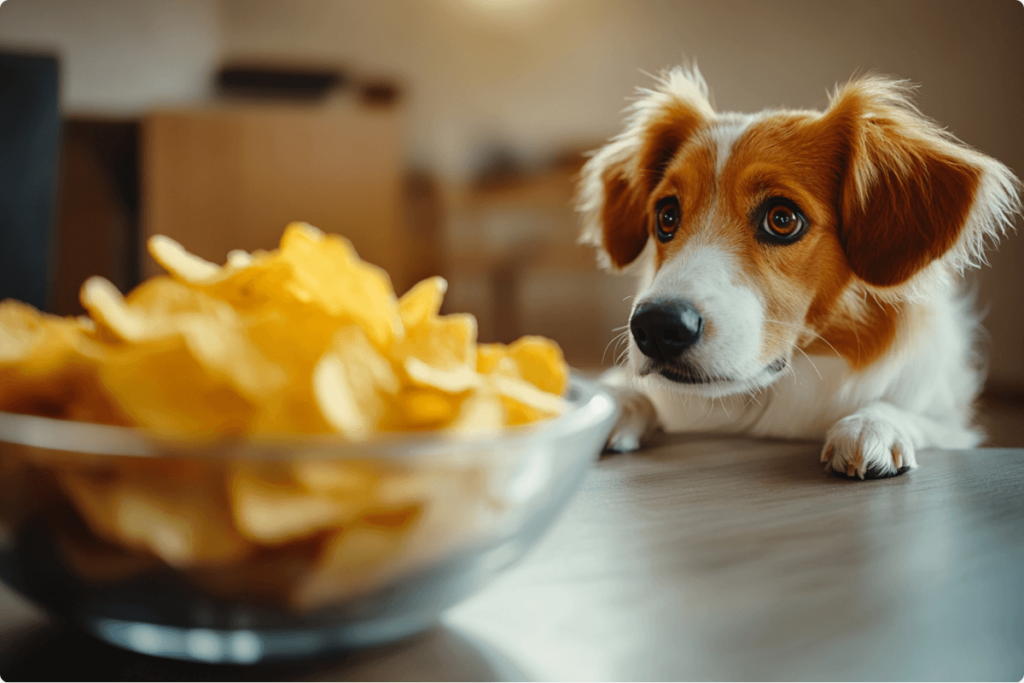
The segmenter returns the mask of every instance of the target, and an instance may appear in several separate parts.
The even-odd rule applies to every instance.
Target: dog
[[[621,415],[606,445],[609,451],[637,450],[658,428],[670,432],[707,432],[824,441],[820,460],[841,476],[864,479],[894,476],[917,467],[917,451],[930,447],[967,448],[980,444],[984,434],[972,424],[973,406],[986,373],[975,343],[980,324],[960,279],[964,270],[984,264],[986,251],[1011,229],[1020,208],[1020,183],[1005,165],[965,145],[915,108],[907,82],[876,75],[863,76],[835,89],[824,112],[769,110],[754,114],[717,113],[710,104],[707,85],[696,68],[679,67],[660,74],[653,88],[643,89],[629,111],[624,131],[590,156],[581,172],[577,194],[582,243],[596,247],[603,267],[639,276],[639,291],[632,303],[623,362],[601,378],[620,402]]]

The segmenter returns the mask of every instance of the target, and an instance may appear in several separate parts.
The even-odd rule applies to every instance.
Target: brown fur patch
[[[913,112],[906,103],[885,92],[878,93],[870,80],[863,85],[851,84],[840,93],[821,122],[824,129],[832,131],[832,137],[842,140],[843,170],[840,235],[850,266],[860,279],[876,287],[891,287],[903,284],[924,267],[950,250],[959,238],[972,205],[981,174],[979,169],[944,151],[935,125]]]
[[[902,305],[885,303],[869,298],[858,309],[850,310],[850,306],[837,306],[824,322],[819,322],[818,336],[814,337],[802,350],[811,355],[841,355],[855,371],[864,368],[880,358],[892,345],[896,338],[899,325],[902,318]]]
[[[657,241],[656,266],[659,268],[676,253],[683,249],[690,239],[703,237],[696,227],[711,209],[715,194],[715,176],[716,150],[706,137],[699,135],[679,153],[665,171],[664,179],[650,196],[647,211],[650,218],[652,236],[656,227],[656,205],[664,198],[674,196],[678,199],[681,214],[679,227],[675,237],[667,242]]]
[[[664,176],[666,167],[686,140],[705,122],[698,110],[684,101],[675,101],[654,116],[646,128],[639,155],[606,170],[602,178],[604,183],[605,203],[602,209],[603,244],[614,266],[620,269],[635,260],[643,250],[651,230],[651,193]]]
[[[648,238],[647,218],[643,196],[634,190],[633,185],[635,181],[626,175],[621,167],[607,169],[604,178],[606,201],[602,208],[602,217],[604,245],[611,261],[617,269],[624,267],[636,259],[642,251]]]

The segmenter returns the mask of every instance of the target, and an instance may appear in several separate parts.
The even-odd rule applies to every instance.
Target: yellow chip
[[[477,345],[477,372],[481,374],[488,374],[496,370],[501,361],[508,358],[507,348],[504,344],[495,343]]]
[[[41,415],[65,419],[114,424],[128,424],[127,418],[102,389],[95,366],[104,349],[92,338],[90,327],[77,318],[61,318],[41,313],[32,307],[12,300],[0,302],[0,410]]]
[[[515,361],[523,378],[543,391],[557,396],[563,393],[568,381],[568,370],[561,349],[554,341],[538,336],[524,336],[508,346],[508,356]]]
[[[214,465],[192,461],[170,461],[162,459],[119,463],[115,467],[93,473],[64,470],[57,473],[58,481],[91,529],[103,539],[135,549],[149,551],[170,565],[182,567],[231,561],[247,554],[252,549],[234,527],[225,490],[223,472]]]
[[[402,565],[392,562],[400,555],[408,533],[420,512],[419,505],[393,510],[383,510],[376,514],[365,516],[359,523],[335,533],[328,541],[308,577],[298,585],[290,598],[291,606],[301,609],[310,609],[329,604],[341,598],[368,591],[384,583],[399,571]]]
[[[434,388],[451,393],[458,393],[480,386],[480,379],[476,371],[476,319],[467,314],[455,314],[428,320],[407,331],[406,338],[393,350],[393,356],[400,361],[408,377],[417,385]]]
[[[505,408],[508,424],[515,425],[530,423],[564,414],[569,408],[569,403],[560,397],[539,389],[534,385],[524,380],[500,375],[491,375],[490,381],[496,393],[500,395]]]
[[[388,408],[384,396],[398,392],[399,380],[388,361],[380,355],[360,328],[352,326],[339,330],[330,351],[323,356],[314,370],[313,381],[316,403],[324,417],[337,431],[350,438],[364,439],[377,429]]]
[[[247,539],[264,544],[278,544],[299,540],[319,531],[340,526],[355,517],[369,502],[370,488],[344,496],[315,493],[297,481],[286,465],[269,463],[260,465],[234,465],[230,483],[232,509],[238,528]]]
[[[441,307],[443,298],[448,286],[447,281],[440,277],[431,277],[420,282],[403,295],[399,301],[400,317],[407,330],[437,317]]]
[[[111,351],[99,366],[99,375],[104,387],[138,426],[165,434],[239,434],[247,431],[255,413],[255,406],[235,388],[221,379],[212,377],[205,366],[199,363],[182,338],[172,337],[167,339]]]
[[[286,228],[280,244],[280,258],[292,267],[291,279],[285,283],[286,290],[298,300],[320,307],[330,315],[362,326],[371,340],[380,348],[387,348],[404,334],[397,301],[386,271],[359,260],[350,242],[336,235],[327,235],[307,224],[293,223]]]
[[[482,434],[500,430],[505,425],[506,419],[505,412],[500,399],[497,394],[490,391],[479,391],[466,398],[460,406],[458,414],[446,429],[454,433],[471,434]]]
[[[402,393],[399,400],[402,407],[402,414],[407,423],[415,427],[431,427],[450,420],[458,410],[458,402],[446,393],[427,389],[413,389]]]
[[[24,373],[41,375],[61,368],[79,349],[83,332],[81,324],[75,319],[66,319],[42,313],[31,306],[15,300],[0,301],[0,368],[17,367]]]
[[[82,288],[82,303],[113,338],[141,346],[150,343],[174,346],[174,339],[180,337],[187,351],[209,376],[212,382],[222,381],[247,399],[257,402],[280,391],[287,379],[285,372],[268,361],[249,339],[245,320],[229,305],[169,278],[161,277],[154,278],[141,285],[125,299],[109,281],[95,277],[89,279]],[[148,378],[152,382],[175,382],[173,376],[155,375]]]
[[[155,235],[149,239],[147,245],[149,253],[161,266],[175,277],[184,282],[201,284],[213,281],[222,277],[223,273],[222,269],[216,265],[186,251],[180,243],[164,235]]]
[[[162,235],[155,235],[147,243],[149,254],[177,280],[190,285],[243,311],[253,311],[269,303],[286,299],[285,284],[291,277],[292,267],[276,255],[261,253],[250,254],[236,249],[229,253],[227,266],[220,267],[188,252],[177,241]]]
[[[375,491],[382,475],[386,474],[383,464],[357,460],[328,460],[317,458],[295,461],[291,466],[291,474],[296,481],[311,491],[334,496],[351,496],[360,497],[371,494]]]

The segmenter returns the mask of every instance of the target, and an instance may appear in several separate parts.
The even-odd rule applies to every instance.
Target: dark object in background
[[[400,97],[400,89],[394,82],[383,80],[375,80],[361,83],[359,89],[361,101],[366,105],[378,107],[387,107],[392,106],[397,102]]]
[[[58,315],[76,315],[84,312],[79,300],[79,289],[88,276],[99,275],[105,277],[122,291],[127,292],[139,283],[140,228],[139,161],[139,137],[141,124],[137,119],[87,116],[70,116],[63,122],[57,209],[49,310]]]
[[[44,310],[49,304],[48,285],[53,244],[52,233],[60,128],[59,87],[59,60],[53,56],[0,52],[0,299],[16,298]]]
[[[518,156],[508,145],[497,143],[480,148],[477,153],[471,182],[474,189],[483,190],[505,187],[521,180],[526,174],[526,169],[524,164]]]
[[[327,69],[249,65],[228,65],[221,68],[216,75],[216,88],[219,95],[231,97],[259,98],[272,99],[322,99],[332,92],[347,87],[349,83],[348,75],[337,69]]]

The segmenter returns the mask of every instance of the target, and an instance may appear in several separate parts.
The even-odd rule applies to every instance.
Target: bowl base
[[[142,654],[197,662],[247,665],[269,660],[304,658],[336,651],[378,645],[406,638],[430,628],[436,623],[436,617],[425,618],[418,616],[386,619],[334,627],[321,627],[314,629],[291,629],[269,630],[260,629],[224,630],[201,628],[183,628],[105,618],[87,618],[82,625],[91,634],[112,645]]]

